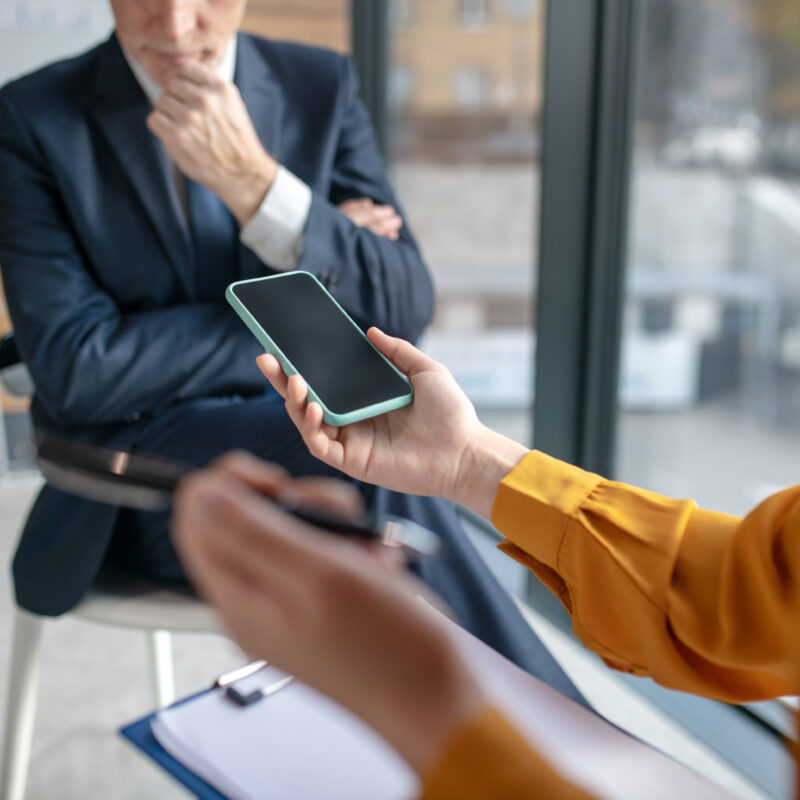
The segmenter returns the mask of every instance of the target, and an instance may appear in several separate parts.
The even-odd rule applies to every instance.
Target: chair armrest
[[[33,382],[27,369],[21,359],[13,331],[0,338],[0,387],[9,395],[13,397],[25,397],[32,394],[34,390]]]
[[[4,335],[0,339],[0,372],[9,367],[19,364],[22,361],[16,344],[15,334],[11,332]]]

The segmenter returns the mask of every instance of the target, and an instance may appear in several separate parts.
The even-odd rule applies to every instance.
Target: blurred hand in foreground
[[[451,734],[486,703],[470,673],[436,619],[415,596],[425,588],[409,576],[383,568],[367,549],[343,538],[325,534],[291,516],[263,495],[290,496],[293,501],[321,505],[340,514],[359,510],[358,492],[341,482],[324,479],[292,480],[284,471],[237,452],[184,479],[176,493],[172,528],[177,550],[194,585],[218,609],[231,635],[248,654],[269,660],[344,705],[381,733],[420,773]]]

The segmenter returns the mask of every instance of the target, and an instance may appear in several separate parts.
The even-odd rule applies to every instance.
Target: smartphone
[[[414,392],[409,381],[371,343],[352,319],[313,275],[302,270],[287,273],[233,283],[226,289],[226,298],[267,352],[276,356],[286,375],[301,374],[308,386],[310,399],[322,405],[324,422],[340,427],[411,404]]]

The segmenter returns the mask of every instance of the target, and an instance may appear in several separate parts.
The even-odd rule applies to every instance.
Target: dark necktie
[[[223,301],[226,286],[238,278],[237,253],[238,226],[235,219],[222,201],[212,191],[186,177],[186,196],[194,246],[195,292],[198,300]]]

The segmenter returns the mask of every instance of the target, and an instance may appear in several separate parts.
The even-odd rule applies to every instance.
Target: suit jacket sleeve
[[[341,124],[329,193],[326,197],[314,191],[299,266],[327,279],[337,299],[363,327],[376,325],[388,333],[414,341],[418,339],[433,315],[434,304],[432,283],[417,246],[405,223],[396,242],[355,225],[336,208],[337,204],[354,197],[366,196],[378,203],[391,204],[404,216],[388,180],[367,112],[358,95],[358,85],[351,59],[342,58],[340,62],[341,102]]]
[[[253,362],[261,348],[228,307],[222,304],[186,304],[160,309],[123,312],[98,283],[84,255],[76,229],[78,223],[70,219],[68,187],[62,190],[14,99],[0,92],[0,267],[20,351],[32,375],[38,399],[54,420],[65,425],[99,424],[118,421],[135,412],[145,412],[181,399],[242,391],[263,391],[264,383]]]

